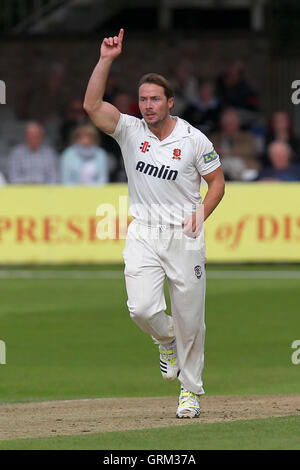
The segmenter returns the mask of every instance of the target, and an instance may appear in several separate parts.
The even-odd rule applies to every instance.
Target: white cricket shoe
[[[179,403],[176,415],[177,418],[198,418],[200,415],[200,395],[197,395],[187,390],[182,386],[179,398]]]
[[[177,359],[177,355],[176,340],[168,346],[159,345],[160,359],[160,367],[162,376],[165,380],[170,381],[174,380],[178,377],[179,371]]]

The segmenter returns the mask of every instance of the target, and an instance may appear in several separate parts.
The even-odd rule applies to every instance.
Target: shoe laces
[[[199,399],[200,401],[199,395],[197,395],[194,393],[189,391],[182,387],[181,390],[180,399],[180,403],[182,407],[184,406],[199,407]]]

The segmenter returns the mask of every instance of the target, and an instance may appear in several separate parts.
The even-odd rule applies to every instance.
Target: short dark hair
[[[155,73],[150,73],[143,75],[139,81],[138,85],[138,89],[142,85],[146,83],[150,83],[158,85],[162,87],[163,87],[165,95],[168,99],[174,97],[174,92],[172,87],[170,83],[166,78],[159,74]]]

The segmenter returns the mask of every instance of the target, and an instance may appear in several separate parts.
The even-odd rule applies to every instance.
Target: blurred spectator
[[[291,119],[288,112],[281,110],[277,110],[272,114],[270,119],[269,128],[267,132],[265,144],[267,150],[269,144],[275,140],[286,142],[289,146],[291,150],[291,158],[292,162],[296,163],[300,163],[299,145],[299,141],[294,134],[292,128],[292,124]],[[267,151],[263,156],[263,161],[267,166],[269,162]]]
[[[224,74],[217,79],[217,93],[221,102],[224,107],[232,107],[240,109],[244,109],[254,111],[258,111],[258,95],[246,79],[245,74],[245,67],[243,61],[236,61],[229,65]]]
[[[116,94],[120,91],[119,82],[120,72],[118,67],[117,64],[113,63],[106,83],[105,93],[103,99],[105,101],[112,103],[113,100]]]
[[[112,103],[121,113],[133,115],[137,117],[139,115],[139,111],[137,102],[133,99],[129,93],[123,91],[119,91],[119,92],[115,94],[113,98]]]
[[[124,163],[120,148],[117,142],[111,137],[103,133],[101,137],[105,150],[109,153],[109,167],[110,177],[111,181],[118,182],[127,182],[127,178],[124,166]],[[132,97],[129,93],[122,91],[118,91],[113,98],[112,103],[121,113],[130,115],[139,116],[139,111],[137,103]]]
[[[170,79],[174,92],[174,106],[171,114],[181,116],[183,112],[186,108],[197,96],[197,78],[193,75],[192,64],[189,60],[183,58],[171,71],[169,76],[174,78]]]
[[[83,108],[83,101],[79,98],[75,98],[77,99],[72,100],[66,108],[63,117],[64,117],[63,122],[61,126],[60,132],[61,136],[61,148],[65,148],[69,146],[71,137],[74,131],[78,126],[89,122],[89,119]]]
[[[15,146],[9,155],[8,162],[8,178],[10,183],[15,184],[52,184],[57,182],[57,155],[55,151],[51,146],[43,144],[44,131],[42,126],[37,122],[30,122],[25,129],[25,143]]]
[[[62,153],[61,160],[61,183],[66,184],[99,185],[107,183],[109,179],[108,174],[108,156],[105,150],[99,146],[99,135],[96,128],[93,126],[88,124],[80,126],[74,131],[73,140],[73,144]]]
[[[291,163],[291,149],[288,144],[282,141],[274,141],[269,145],[268,149],[268,153],[270,164],[270,166],[263,169],[259,174],[257,178],[258,181],[300,181],[300,166]]]
[[[52,63],[44,75],[38,74],[38,67],[31,79],[24,87],[23,91],[19,93],[16,108],[17,116],[19,119],[39,121],[45,129],[45,133],[50,139],[57,149],[60,144],[60,128],[64,110],[68,101],[68,97],[70,92],[70,88],[65,81],[65,74],[64,65],[60,63]]]
[[[220,117],[221,107],[218,99],[215,94],[215,88],[213,82],[206,80],[198,83],[198,95],[184,111],[181,117],[206,134],[216,130]]]
[[[256,156],[256,148],[254,138],[250,132],[242,131],[240,129],[240,124],[237,112],[233,108],[229,108],[222,112],[221,121],[221,130],[209,136],[221,158],[224,173],[227,180],[232,180],[236,181],[252,179],[257,176],[257,172],[259,165]]]
[[[36,120],[44,124],[49,120],[53,120],[62,116],[68,97],[69,90],[66,85],[64,79],[65,76],[63,64],[56,63],[51,65],[44,82],[37,85],[35,82],[35,87],[31,91],[27,100],[27,106],[28,118]]]
[[[6,184],[6,181],[4,176],[0,171],[0,187]]]

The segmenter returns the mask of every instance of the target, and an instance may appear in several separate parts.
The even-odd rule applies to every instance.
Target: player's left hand
[[[194,213],[190,216],[189,216],[182,222],[183,230],[185,235],[191,238],[196,238],[200,235],[203,224],[204,217],[204,213],[203,206],[199,206],[201,207]]]

